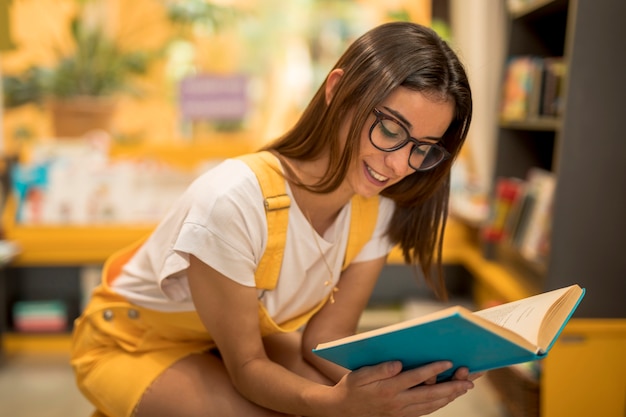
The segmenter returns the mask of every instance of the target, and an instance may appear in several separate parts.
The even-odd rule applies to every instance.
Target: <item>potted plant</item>
[[[74,47],[70,53],[61,53],[57,64],[53,67],[33,66],[20,75],[3,75],[4,106],[8,109],[30,103],[37,103],[49,109],[52,118],[53,134],[58,137],[76,137],[94,129],[109,129],[115,106],[115,96],[120,93],[139,94],[134,82],[136,77],[147,72],[150,62],[156,58],[158,53],[154,51],[126,51],[99,26],[87,26],[79,16],[72,19],[70,23],[70,32]]]

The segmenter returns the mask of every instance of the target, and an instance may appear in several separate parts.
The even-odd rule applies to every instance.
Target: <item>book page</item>
[[[534,296],[483,310],[473,313],[496,324],[509,329],[517,333],[534,344],[538,344],[539,332],[543,321],[551,308],[562,296],[566,294],[569,288],[563,288]]]

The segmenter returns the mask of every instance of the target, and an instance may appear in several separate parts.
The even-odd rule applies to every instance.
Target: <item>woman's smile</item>
[[[373,181],[376,185],[380,185],[381,186],[385,185],[389,178],[379,173],[374,170],[368,165],[365,163],[366,172],[369,174],[368,178],[375,181]]]

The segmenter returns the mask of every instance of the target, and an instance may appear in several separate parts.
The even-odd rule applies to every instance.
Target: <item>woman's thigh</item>
[[[150,386],[143,395],[134,413],[134,417],[166,417],[253,416],[273,417],[283,415],[270,412],[248,401],[237,392],[231,383],[221,359],[210,353],[193,354],[182,359],[163,372]]]
[[[177,362],[161,374],[145,392],[136,408],[135,417],[189,417],[202,416],[237,417],[244,416],[275,417],[284,415],[257,406],[240,395],[232,384],[222,361],[218,354],[206,353],[191,355]],[[327,379],[302,359],[300,348],[300,333],[293,333],[271,336],[264,339],[267,353],[270,359],[300,375],[320,383],[328,383]]]

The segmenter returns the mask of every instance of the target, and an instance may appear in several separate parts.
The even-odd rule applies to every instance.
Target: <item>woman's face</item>
[[[376,118],[373,112],[364,127],[361,133],[360,151],[347,177],[347,181],[353,192],[364,197],[369,197],[379,194],[386,188],[397,183],[415,171],[408,163],[413,144],[409,143],[400,149],[390,152],[380,151],[370,141],[370,129]],[[405,127],[411,137],[421,141],[437,143],[444,134],[452,120],[455,108],[452,100],[442,101],[412,90],[400,87],[376,107],[386,117],[390,117]]]

